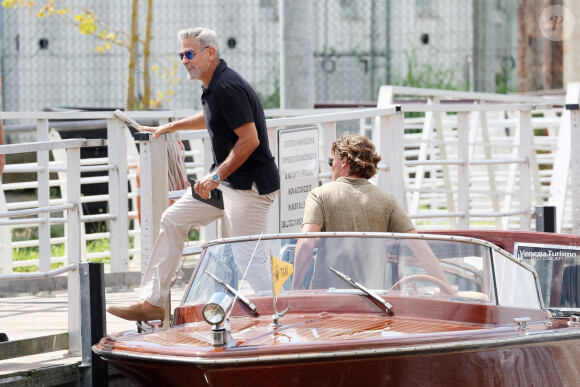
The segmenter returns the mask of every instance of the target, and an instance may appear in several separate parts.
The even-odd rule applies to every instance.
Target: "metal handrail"
[[[74,209],[78,207],[76,203],[68,203],[70,204],[55,206],[37,208],[22,210],[17,210],[4,212],[0,212],[0,219],[5,217],[9,218],[36,215],[45,213],[60,212]]]
[[[60,268],[52,270],[46,272],[32,273],[24,273],[14,274],[0,275],[0,281],[15,280],[25,280],[45,278],[53,277],[64,273],[77,270],[77,264],[70,264]]]

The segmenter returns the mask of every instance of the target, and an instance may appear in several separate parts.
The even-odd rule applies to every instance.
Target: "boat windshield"
[[[464,302],[532,307],[540,307],[541,303],[533,270],[512,257],[497,252],[484,243],[476,243],[466,238],[459,238],[431,236],[423,238],[412,234],[328,234],[320,233],[301,236],[268,236],[252,238],[235,238],[210,244],[205,247],[190,287],[184,300],[185,304],[205,303],[215,292],[226,291],[231,287],[245,297],[271,296],[274,292],[279,298],[291,292],[300,292],[338,294],[362,292],[337,275],[336,270],[375,294],[388,298],[388,294],[406,297],[421,297],[444,298]]]

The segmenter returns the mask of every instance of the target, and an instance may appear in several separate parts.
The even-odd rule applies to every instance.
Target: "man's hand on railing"
[[[137,128],[139,131],[152,133],[153,138],[156,138],[165,133],[173,133],[174,131],[167,125],[161,125],[163,126],[156,127],[144,126],[140,126]]]

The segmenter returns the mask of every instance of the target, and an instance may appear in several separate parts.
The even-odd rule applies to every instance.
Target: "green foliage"
[[[149,108],[160,108],[163,102],[168,103],[171,101],[171,97],[176,93],[174,89],[177,85],[180,79],[177,74],[181,66],[180,62],[173,56],[168,56],[168,60],[169,64],[164,65],[159,63],[155,63],[152,68],[154,74],[165,83],[165,92],[159,91],[155,97],[155,98],[152,97],[149,103]],[[146,108],[143,106],[139,106],[140,109]]]
[[[278,77],[275,77],[275,88],[274,92],[269,95],[264,95],[259,92],[260,87],[256,86],[252,86],[258,95],[262,105],[263,109],[273,109],[280,108],[280,83]]]
[[[436,67],[430,64],[420,64],[417,54],[414,48],[409,51],[405,50],[404,54],[406,61],[406,73],[403,77],[394,73],[392,84],[397,85],[420,88],[426,88],[450,90],[456,90],[454,83],[455,72],[451,69],[444,69],[441,65]],[[405,113],[405,118],[410,118],[423,117],[425,113]],[[413,97],[407,95],[404,97]]]
[[[13,250],[13,261],[32,260],[39,259],[39,253],[37,247],[27,247],[23,248],[18,248]],[[51,256],[64,256],[64,244],[58,245],[51,245]],[[37,265],[32,265],[30,266],[26,266],[14,268],[14,272],[37,272],[39,269]],[[51,270],[56,269],[64,265],[61,263],[51,263]]]
[[[510,92],[517,92],[517,89],[511,88],[509,87],[508,82],[508,73],[506,72],[497,72],[495,78],[496,84],[496,88],[495,92],[498,93],[502,94],[506,94]]]
[[[188,238],[189,241],[199,241],[199,230],[195,229],[191,229],[189,233]]]
[[[106,251],[110,250],[110,243],[109,239],[98,239],[100,240],[96,240],[90,241],[87,245],[87,252],[99,252]]]
[[[405,51],[405,55],[407,71],[406,75],[402,80],[401,85],[405,86],[423,88],[430,88],[450,90],[456,90],[453,83],[454,71],[450,69],[445,69],[441,66],[436,67],[430,64],[420,64],[414,47],[411,51]]]
[[[39,252],[37,247],[27,247],[23,248],[17,248],[13,250],[13,261],[18,261],[39,259]],[[87,243],[87,251],[88,253],[105,251],[110,249],[109,239],[102,239],[100,240],[91,241]],[[56,257],[64,256],[65,252],[65,248],[64,244],[60,244],[56,245],[51,245],[51,256]],[[26,266],[14,268],[14,272],[37,272],[40,268],[36,265],[29,265],[31,266]],[[110,262],[110,257],[100,258],[90,260],[93,262],[106,263]],[[51,270],[64,266],[63,263],[51,263]]]
[[[26,247],[22,248],[17,248],[13,250],[13,261],[18,261],[39,259],[39,254],[38,247]],[[100,239],[87,242],[87,253],[110,251],[110,239]],[[14,241],[37,239],[36,233],[32,231],[32,228],[26,228],[22,229],[14,230]],[[56,257],[65,256],[64,244],[51,245],[51,256]],[[22,267],[14,268],[14,272],[37,272],[40,268],[36,265],[32,265]],[[199,241],[199,230],[193,228],[188,235],[188,241]],[[92,259],[89,261],[100,263],[110,263],[110,257]],[[54,232],[53,237],[64,236],[64,227],[62,226]],[[62,267],[64,263],[51,263],[51,270]],[[134,246],[132,236],[130,239],[130,249]]]
[[[13,249],[13,261],[23,261],[39,259],[39,251],[38,247],[24,247]],[[37,240],[38,236],[36,230],[32,228],[20,228],[13,231],[13,241],[20,241]],[[94,240],[87,243],[87,252],[102,252],[110,249],[109,239]],[[61,257],[65,255],[65,244],[55,244],[50,246],[51,253],[49,254],[53,257]],[[51,226],[51,238],[64,236],[64,225]],[[36,265],[19,267],[14,268],[14,272],[37,272],[40,268]],[[51,263],[51,270],[62,267],[64,263]],[[96,262],[108,262],[111,258],[102,258],[93,260]]]
[[[263,97],[259,96],[262,103],[263,109],[272,109],[279,108],[280,106],[280,89],[279,82],[276,82],[276,88],[274,92],[268,96]]]

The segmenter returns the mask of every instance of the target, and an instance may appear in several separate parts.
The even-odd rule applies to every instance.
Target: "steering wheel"
[[[448,295],[454,295],[457,293],[455,289],[443,281],[435,277],[428,275],[419,274],[417,275],[411,275],[403,278],[398,281],[392,286],[390,290],[394,290],[398,287],[410,282],[425,281],[429,282],[436,285]]]

